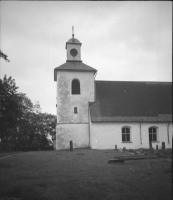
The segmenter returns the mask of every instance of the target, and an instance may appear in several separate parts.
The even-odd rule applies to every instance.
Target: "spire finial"
[[[74,27],[72,25],[72,36],[74,39]]]

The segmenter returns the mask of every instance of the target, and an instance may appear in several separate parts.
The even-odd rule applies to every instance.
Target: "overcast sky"
[[[161,81],[172,82],[172,1],[138,1],[123,1],[94,1],[96,2],[88,1],[27,1],[0,1],[1,19],[0,30],[1,36],[0,41],[1,49],[8,57],[11,62],[6,62],[0,59],[0,78],[3,78],[5,74],[14,78],[19,89],[18,91],[26,93],[33,103],[39,101],[43,112],[56,114],[56,82],[54,82],[53,69],[66,62],[66,53],[65,44],[72,36],[72,26],[74,26],[75,37],[82,43],[81,54],[82,62],[98,70],[96,80],[129,81]]]

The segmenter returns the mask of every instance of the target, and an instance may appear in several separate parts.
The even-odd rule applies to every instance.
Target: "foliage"
[[[0,50],[0,58],[3,58],[5,61],[10,62],[7,58],[8,56],[5,54]]]
[[[34,141],[37,141],[39,148],[42,147],[49,146],[51,141],[46,138],[49,136],[55,136],[56,117],[55,115],[44,113],[42,113],[40,105],[38,101],[34,104],[32,102],[24,93],[20,93],[17,91],[18,87],[16,85],[15,80],[10,77],[9,78],[5,75],[2,81],[0,78],[0,125],[1,123],[0,130],[0,136],[1,142],[6,143],[12,144],[16,146],[31,146]]]
[[[161,149],[157,151],[154,153],[160,157],[168,158],[172,164],[172,149]]]
[[[2,81],[0,78],[0,124],[1,122],[0,130],[0,134],[1,138],[3,138],[11,136],[16,133],[14,131],[16,127],[17,121],[21,115],[18,95],[17,91],[18,87],[16,87],[15,81],[11,77],[7,78],[6,75]]]

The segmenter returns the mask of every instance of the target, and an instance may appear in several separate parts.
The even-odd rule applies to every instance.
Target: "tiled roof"
[[[117,122],[115,121],[120,122],[171,122],[172,120],[172,115],[170,115],[164,118],[162,117],[157,116],[159,117],[140,117],[142,116],[138,117],[122,117],[114,116],[116,117],[111,116],[113,117],[105,116],[107,117],[101,116],[103,117],[95,116],[97,117],[93,116],[92,118],[92,122]]]
[[[119,81],[95,81],[96,91],[96,102],[90,105],[91,121],[95,122],[108,121],[116,121],[121,122],[125,121],[133,122],[137,121],[140,122],[167,122],[172,121],[172,83],[168,82],[129,82],[123,81],[125,82]]]
[[[57,71],[91,71],[95,73],[97,72],[97,70],[81,62],[77,61],[67,61],[67,62],[54,69],[54,81],[57,81]]]

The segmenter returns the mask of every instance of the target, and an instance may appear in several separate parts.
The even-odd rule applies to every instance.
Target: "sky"
[[[72,26],[74,26],[74,31],[75,37],[82,43],[81,52],[81,58],[84,63],[98,70],[96,80],[125,81],[147,81],[172,82],[172,1],[80,1],[0,1],[0,47],[2,52],[8,55],[8,59],[12,62],[6,62],[0,58],[0,78],[2,79],[5,74],[15,79],[16,84],[19,88],[18,91],[24,93],[30,98],[33,103],[39,101],[43,112],[56,114],[56,82],[54,82],[54,68],[55,68],[66,62],[66,53],[65,44],[72,36]]]

